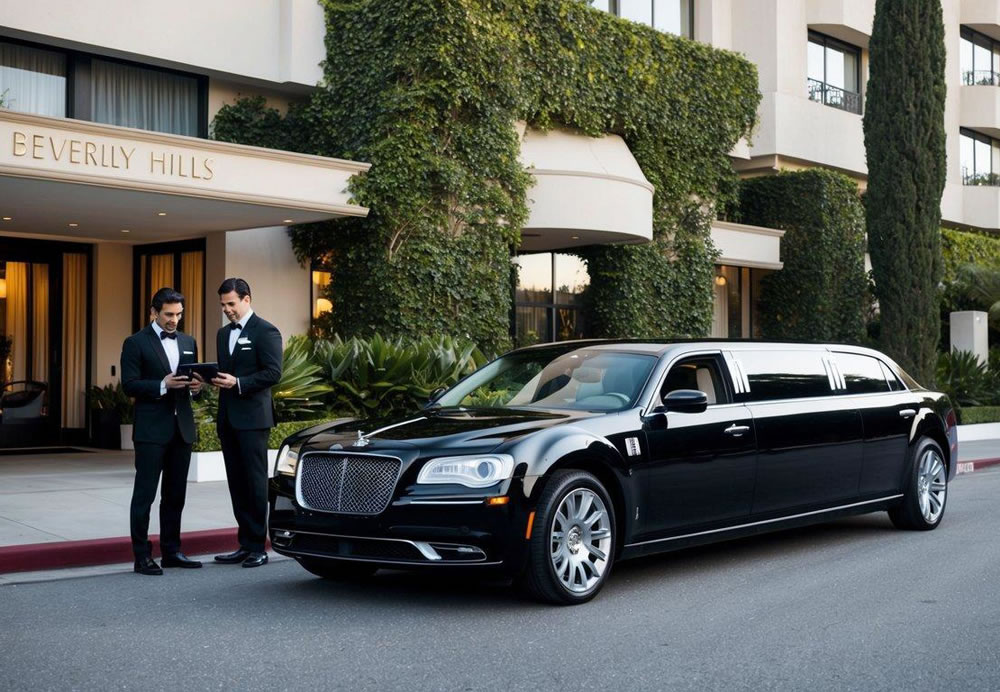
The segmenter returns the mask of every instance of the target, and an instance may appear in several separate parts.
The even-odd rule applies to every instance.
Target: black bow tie
[[[230,330],[240,330],[242,329],[242,325],[238,323],[233,323],[231,324],[230,325]]]
[[[161,340],[170,339],[175,339],[175,341],[177,337],[176,332],[172,333],[164,331],[161,331],[160,336]]]

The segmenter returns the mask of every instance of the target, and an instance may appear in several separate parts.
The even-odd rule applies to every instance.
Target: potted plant
[[[133,450],[134,446],[132,438],[134,422],[134,409],[132,399],[126,395],[120,383],[118,383],[115,392],[115,404],[118,414],[120,423],[119,427],[120,435],[120,449],[125,450]]]
[[[111,449],[133,449],[131,436],[134,417],[132,401],[125,393],[120,382],[114,385],[108,384],[102,387],[94,385],[89,392],[90,407],[92,411],[92,439],[95,446]]]

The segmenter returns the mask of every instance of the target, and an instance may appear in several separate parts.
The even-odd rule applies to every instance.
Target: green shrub
[[[969,407],[961,410],[960,420],[961,424],[966,425],[984,423],[993,423],[1000,422],[1000,406],[981,406],[977,407]]]
[[[283,440],[290,435],[306,428],[336,420],[346,416],[334,416],[306,421],[293,421],[280,423],[270,430],[268,440],[268,449],[277,449]],[[193,452],[203,452],[220,451],[221,447],[214,422],[203,422],[196,425],[197,439],[193,447]]]
[[[845,175],[819,169],[746,179],[741,183],[739,211],[741,222],[786,230],[781,245],[782,270],[766,276],[761,282],[760,317],[762,336],[767,339],[794,339],[861,343],[864,339],[870,299],[867,275],[864,268],[864,214],[856,183]]]
[[[88,392],[88,402],[91,409],[115,411],[118,415],[121,424],[132,424],[134,420],[134,401],[126,394],[120,381],[115,384],[107,384],[102,387],[96,385],[92,386]]]
[[[975,407],[993,404],[999,394],[996,389],[997,378],[971,351],[953,351],[939,355],[937,367],[937,387],[947,394],[956,407]]]
[[[313,358],[322,368],[326,378],[333,388],[333,401],[336,408],[348,410],[361,417],[380,417],[414,410],[424,404],[434,389],[449,386],[485,362],[485,358],[473,344],[448,337],[426,338],[416,340],[384,338],[377,334],[370,339],[352,338],[345,341],[338,336],[330,340],[317,340],[314,345]]]
[[[272,396],[277,421],[282,422],[309,417],[315,417],[316,410],[323,406],[323,396],[332,391],[332,387],[323,381],[323,369],[312,360],[312,345],[307,336],[297,335],[289,338],[283,353],[283,364],[281,380],[272,389]]]

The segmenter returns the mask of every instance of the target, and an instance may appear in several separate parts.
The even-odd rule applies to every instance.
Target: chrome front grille
[[[380,514],[389,504],[400,472],[401,462],[398,458],[365,454],[325,453],[305,453],[299,463],[299,472],[297,478],[297,498],[300,505],[313,510],[336,513],[370,515]]]

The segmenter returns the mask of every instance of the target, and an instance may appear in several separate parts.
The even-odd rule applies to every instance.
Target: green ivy
[[[242,100],[219,111],[214,124],[215,137],[246,143],[284,142],[281,147],[322,155],[371,162],[372,170],[351,180],[353,201],[370,208],[369,216],[294,228],[290,232],[299,260],[322,262],[332,270],[330,330],[349,336],[376,333],[412,337],[431,332],[471,338],[490,354],[507,348],[512,297],[509,260],[527,216],[527,199],[531,178],[519,161],[518,120],[540,129],[564,127],[592,136],[616,134],[624,138],[648,180],[654,185],[654,243],[642,246],[603,246],[580,249],[592,277],[585,315],[595,336],[664,336],[705,334],[711,322],[711,280],[715,251],[709,237],[714,204],[732,199],[736,179],[727,154],[753,127],[759,97],[755,66],[738,55],[623,20],[573,0],[322,0],[327,22],[325,81],[309,101],[282,119],[260,101]]]
[[[845,175],[821,169],[812,169],[744,180],[741,184],[739,213],[742,222],[786,230],[781,243],[782,270],[762,278],[759,312],[762,336],[769,339],[794,339],[859,343],[863,340],[870,303],[867,277],[864,266],[864,214],[857,184]]]

